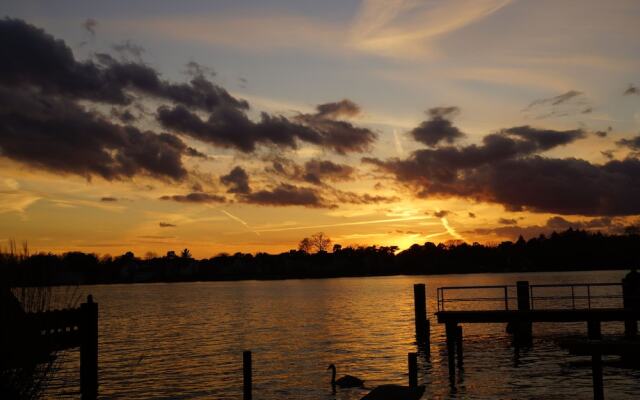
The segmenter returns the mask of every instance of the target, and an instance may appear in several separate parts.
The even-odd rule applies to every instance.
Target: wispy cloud
[[[457,30],[488,16],[510,3],[510,0],[464,0],[452,2],[403,0],[390,1],[386,0],[364,0],[353,22],[350,34],[350,44],[356,49],[378,55],[396,57],[413,57],[427,54],[434,51],[433,42],[436,38]]]
[[[37,202],[41,197],[27,192],[11,191],[0,191],[0,214],[5,213],[14,212],[22,214],[26,211],[27,208]]]

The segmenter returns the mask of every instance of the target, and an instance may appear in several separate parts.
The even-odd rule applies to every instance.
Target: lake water
[[[592,398],[591,371],[587,357],[571,357],[555,343],[559,337],[574,334],[586,335],[586,324],[534,324],[534,346],[515,355],[504,325],[464,324],[465,365],[455,393],[449,388],[444,329],[435,320],[436,288],[441,286],[514,284],[518,280],[528,280],[532,283],[619,282],[625,271],[601,272],[372,277],[305,280],[213,282],[88,286],[79,288],[86,294],[91,293],[100,306],[99,369],[101,399],[238,399],[242,397],[242,350],[253,350],[254,368],[254,399],[358,399],[368,391],[359,389],[340,390],[332,395],[328,364],[337,364],[338,376],[348,373],[366,380],[367,388],[386,383],[407,384],[407,353],[416,351],[414,331],[413,283],[427,283],[428,311],[432,326],[431,357],[419,356],[419,382],[427,386],[424,399],[541,399]],[[603,371],[606,399],[635,398],[640,391],[640,371],[621,368],[613,363],[606,363]],[[78,352],[67,352],[62,370],[46,397],[52,398],[78,398]],[[622,334],[622,323],[603,323],[603,334]]]

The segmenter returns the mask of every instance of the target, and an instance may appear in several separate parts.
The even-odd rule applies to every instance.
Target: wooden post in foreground
[[[450,385],[453,387],[455,386],[455,361],[456,353],[455,355],[456,342],[457,324],[454,322],[450,322],[445,324],[446,336],[447,352],[448,358],[448,365]]]
[[[528,281],[516,281],[517,297],[517,303],[518,311],[530,311],[530,290]],[[531,342],[532,334],[532,322],[518,321],[515,325],[515,329],[514,331],[517,345]]]
[[[426,293],[426,288],[425,284],[414,284],[414,299],[415,321],[415,330],[417,343],[425,345],[426,352],[429,352],[430,344],[430,324],[427,318]]]
[[[639,298],[640,294],[638,291],[637,284],[636,284],[626,278],[622,280],[623,300],[623,307],[626,309],[638,309],[639,305]],[[624,321],[624,325],[625,329],[624,334],[627,339],[635,339],[638,335],[638,331],[637,320],[631,319]]]
[[[463,366],[463,329],[461,326],[457,326],[456,331],[456,347],[457,359],[458,367],[460,370]]]
[[[98,393],[98,304],[93,302],[93,295],[88,295],[86,303],[81,304],[81,320],[79,326],[79,333],[81,337],[80,352],[80,391],[82,400],[93,400],[97,399]]]
[[[604,400],[603,376],[602,357],[600,353],[594,351],[592,354],[592,372],[593,386],[594,400]]]
[[[243,400],[252,400],[252,355],[251,351],[244,351],[243,354]]]
[[[588,339],[593,340],[598,340],[602,339],[601,328],[601,322],[596,320],[589,320],[588,322],[587,320],[588,334]]]
[[[408,354],[408,358],[409,380],[409,387],[414,388],[418,386],[417,363],[417,353],[413,352],[409,353]]]

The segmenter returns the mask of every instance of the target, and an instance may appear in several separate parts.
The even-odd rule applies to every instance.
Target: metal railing
[[[509,296],[509,289],[516,287],[513,285],[487,285],[485,286],[454,286],[437,288],[437,307],[438,311],[445,311],[445,304],[453,302],[499,302],[504,304],[504,310],[509,310],[509,299],[516,299],[516,297]],[[502,295],[493,297],[471,297],[447,299],[445,297],[445,291],[461,291],[463,290],[496,290]]]
[[[581,301],[586,301],[587,310],[592,308],[592,300],[601,299],[622,299],[622,283],[576,283],[574,284],[547,284],[531,285],[529,286],[530,296],[530,305],[532,310],[535,309],[535,301],[571,300],[571,309],[577,309],[576,304],[576,300]],[[559,295],[535,296],[535,289],[548,289],[550,288],[555,288],[562,289],[566,288],[571,290],[571,294]],[[620,294],[616,295],[610,294],[592,294],[592,288],[600,288],[603,287],[620,287]],[[583,292],[581,293],[576,293],[577,288]]]
[[[591,309],[594,305],[594,300],[609,299],[622,299],[622,283],[576,283],[574,284],[551,284],[529,285],[529,299],[530,309],[535,309],[535,306],[548,301],[566,301],[571,300],[571,309],[580,309],[576,304],[581,302],[586,303],[586,307],[581,308]],[[489,310],[509,310],[509,300],[518,300],[517,296],[511,295],[510,290],[516,291],[516,285],[489,285],[485,286],[454,286],[437,288],[437,307],[438,311],[445,311],[447,303],[464,303],[471,302],[496,303],[501,304],[501,308],[494,308]],[[495,292],[496,296],[477,296],[446,298],[446,292],[459,292],[461,291],[486,291]],[[620,294],[594,294],[592,288],[603,288],[604,287],[613,288],[620,287]],[[558,294],[540,295],[540,292],[546,289],[565,289],[570,290],[570,293],[564,294]]]

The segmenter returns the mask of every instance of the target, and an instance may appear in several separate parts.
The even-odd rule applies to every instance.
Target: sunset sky
[[[296,247],[300,239],[321,230],[340,245],[398,245],[455,240],[495,243],[573,227],[615,233],[638,221],[640,202],[640,7],[639,1],[527,1],[523,0],[413,1],[46,1],[21,1],[0,3],[0,209],[0,242],[27,240],[32,251],[83,251],[115,255],[131,249],[137,255],[189,248],[196,257],[208,257],[221,252],[282,252]]]

